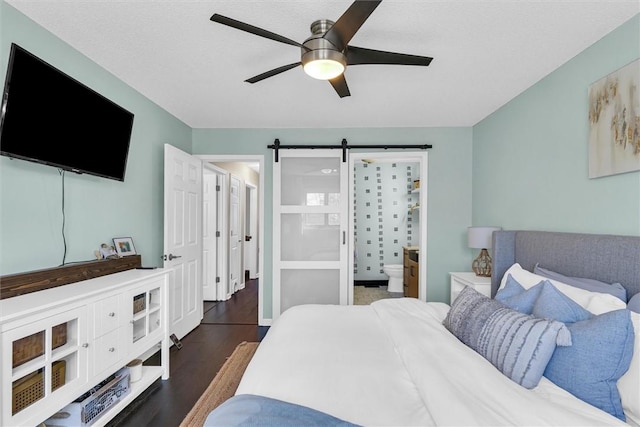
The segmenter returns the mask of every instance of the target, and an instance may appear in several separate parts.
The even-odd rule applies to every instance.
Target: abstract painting
[[[589,89],[589,178],[595,178],[640,170],[640,58],[592,84]]]

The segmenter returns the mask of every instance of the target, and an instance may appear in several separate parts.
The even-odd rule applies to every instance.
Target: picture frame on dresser
[[[131,237],[120,237],[116,238],[113,238],[114,247],[118,255],[122,257],[136,255],[137,253]]]

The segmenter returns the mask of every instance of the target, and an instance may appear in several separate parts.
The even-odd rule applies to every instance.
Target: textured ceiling
[[[209,21],[212,14],[218,13],[302,42],[310,35],[309,26],[316,19],[338,19],[352,1],[287,0],[271,1],[175,1],[5,0],[10,4],[193,128],[296,128],[472,126],[636,14],[640,12],[640,0],[575,1],[384,0],[350,42],[355,46],[435,57],[430,67],[374,65],[350,66],[345,73],[352,97],[340,99],[328,83],[310,78],[299,67],[255,84],[244,83],[245,79],[300,59],[299,49]]]

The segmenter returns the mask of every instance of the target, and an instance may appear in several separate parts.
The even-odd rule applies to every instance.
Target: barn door
[[[342,161],[342,151],[315,149],[311,150],[283,150],[279,152],[279,161],[274,163],[274,287],[274,319],[290,307],[306,303],[329,304],[347,304],[347,194],[347,164]]]

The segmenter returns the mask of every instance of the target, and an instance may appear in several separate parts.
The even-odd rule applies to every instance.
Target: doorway
[[[427,290],[426,269],[427,263],[427,198],[426,183],[428,152],[378,152],[376,153],[350,153],[349,158],[349,212],[350,248],[353,248],[353,256],[349,258],[348,296],[350,305],[355,304],[355,287],[356,277],[371,283],[385,286],[390,276],[383,269],[385,265],[403,265],[403,249],[407,247],[417,248],[419,277],[418,290],[418,299],[426,300]],[[370,170],[357,179],[356,169],[364,169]],[[360,208],[366,212],[358,212],[355,203],[359,198],[363,200]],[[403,294],[378,292],[382,296],[397,297]],[[414,180],[423,183],[415,188]],[[358,238],[366,240],[358,242]]]
[[[221,177],[223,181],[218,192],[220,201],[219,206],[223,206],[220,212],[222,219],[218,227],[219,241],[218,261],[220,270],[224,270],[218,279],[218,301],[228,300],[235,291],[245,287],[245,271],[249,270],[249,279],[259,278],[264,264],[262,247],[264,226],[264,155],[197,155],[203,162],[206,168],[216,171]],[[258,282],[258,324],[263,327],[270,324],[271,319],[265,319],[263,307],[264,293],[263,287]],[[242,170],[251,169],[256,174],[255,178],[248,178]],[[208,260],[203,260],[204,265]]]

